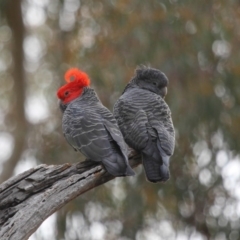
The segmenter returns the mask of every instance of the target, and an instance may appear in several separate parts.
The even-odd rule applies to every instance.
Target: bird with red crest
[[[127,146],[123,139],[122,133],[120,131],[115,119],[110,111],[105,107],[102,104],[94,90],[90,86],[90,79],[86,73],[76,68],[72,68],[66,72],[65,76],[66,84],[57,90],[57,95],[60,101],[60,108],[63,113],[62,124],[63,133],[67,141],[75,150],[80,152],[87,157],[87,159],[97,162],[101,162],[107,171],[114,176],[130,176],[135,174],[129,164],[127,154]]]

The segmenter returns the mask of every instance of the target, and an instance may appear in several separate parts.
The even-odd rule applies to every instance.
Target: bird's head
[[[155,93],[159,95],[163,98],[166,96],[167,92],[168,79],[165,74],[160,71],[160,70],[144,66],[136,69],[136,74],[134,78],[135,82],[140,88],[148,90]]]
[[[76,68],[71,68],[73,69],[69,69],[65,74],[65,80],[68,83],[58,89],[57,94],[58,97],[61,102],[62,103],[59,103],[64,105],[59,107],[62,107],[80,96],[82,92],[84,87],[86,87],[90,85],[90,80],[88,76],[85,72],[83,72]]]

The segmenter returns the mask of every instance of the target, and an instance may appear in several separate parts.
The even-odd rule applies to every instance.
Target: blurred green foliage
[[[91,235],[91,226],[96,223],[103,223],[105,234],[102,239],[146,239],[150,236],[156,236],[160,239],[180,239],[181,233],[189,239],[220,239],[236,240],[240,238],[240,191],[239,187],[240,177],[239,151],[240,147],[240,88],[239,84],[240,74],[240,57],[239,53],[240,31],[240,2],[236,0],[191,1],[185,0],[116,1],[68,0],[45,0],[41,3],[34,0],[26,0],[21,3],[26,31],[24,46],[25,56],[26,88],[26,99],[33,97],[46,99],[48,113],[45,119],[35,122],[29,121],[28,131],[26,135],[27,143],[20,161],[24,161],[24,156],[36,159],[37,163],[56,164],[79,161],[84,158],[67,144],[61,132],[61,116],[56,97],[57,88],[64,84],[63,75],[68,68],[77,66],[87,72],[91,76],[92,84],[104,105],[111,109],[127,83],[131,78],[137,65],[144,64],[160,69],[168,76],[170,83],[166,100],[171,109],[176,132],[176,148],[171,163],[171,179],[165,184],[151,184],[146,181],[142,167],[138,167],[136,177],[116,179],[98,188],[94,189],[71,202],[57,214],[57,223],[56,239],[94,239]],[[14,94],[11,90],[15,80],[11,76],[9,69],[14,69],[13,60],[11,56],[11,32],[3,14],[0,24],[0,86],[1,98],[0,105],[2,130],[11,134],[16,119],[12,119],[10,114],[11,104]],[[76,228],[74,222],[79,224]]]

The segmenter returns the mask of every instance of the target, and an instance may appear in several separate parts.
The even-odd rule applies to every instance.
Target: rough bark
[[[53,165],[40,165],[10,179],[0,185],[0,240],[23,240],[28,239],[33,232],[37,229],[46,218],[61,208],[70,201],[83,193],[104,183],[114,178],[114,177],[107,173],[102,166],[90,161],[73,164]],[[130,164],[133,168],[140,164],[140,156],[133,152],[129,157]]]

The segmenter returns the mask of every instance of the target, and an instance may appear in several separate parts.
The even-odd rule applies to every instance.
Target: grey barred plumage
[[[135,174],[129,165],[127,153],[128,153],[127,146],[124,141],[115,119],[110,111],[102,105],[94,90],[88,87],[84,87],[81,95],[72,101],[66,104],[60,102],[60,107],[63,112],[62,126],[64,135],[67,141],[75,150],[79,151],[92,161],[101,162],[109,173],[115,176],[129,176]]]
[[[174,129],[171,117],[171,111],[163,98],[164,98],[167,92],[168,79],[161,71],[151,68],[141,67],[136,70],[136,74],[126,87],[123,93],[114,106],[114,115],[126,142],[129,146],[138,151],[142,154],[143,165],[145,170],[146,176],[149,181],[154,182],[165,181],[169,179],[169,158],[173,154],[175,142],[175,136]]]

